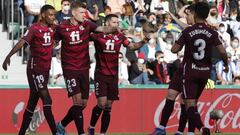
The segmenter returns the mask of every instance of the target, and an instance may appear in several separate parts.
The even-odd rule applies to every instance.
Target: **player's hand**
[[[11,65],[10,64],[10,57],[6,57],[6,58],[3,63],[2,66],[2,67],[6,72],[7,70],[7,66]]]
[[[224,65],[224,67],[223,71],[226,73],[228,73],[229,69],[228,65]]]

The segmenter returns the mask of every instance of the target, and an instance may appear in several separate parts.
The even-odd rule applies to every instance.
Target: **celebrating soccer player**
[[[186,107],[186,111],[189,122],[189,126],[188,133],[190,135],[194,134],[195,127],[197,127],[203,135],[209,135],[210,133],[208,128],[204,127],[197,109],[197,102],[210,76],[210,72],[212,67],[211,58],[212,47],[216,46],[221,55],[224,62],[225,71],[228,71],[227,56],[224,48],[221,41],[221,38],[218,33],[209,27],[206,22],[209,12],[209,7],[207,3],[201,2],[195,3],[194,12],[194,19],[196,24],[185,29],[181,34],[176,42],[173,46],[171,50],[174,54],[175,53],[179,52],[183,47],[185,45],[184,59],[180,68],[175,72],[173,77],[169,86],[169,91],[177,93],[172,95],[178,95],[179,92],[182,92],[182,97],[184,101]],[[162,114],[160,126],[156,128],[152,135],[166,135],[165,127],[170,116],[173,108],[176,96],[170,97],[170,96],[166,98],[166,102]]]
[[[27,68],[27,76],[30,89],[30,94],[27,106],[23,115],[23,119],[21,127],[18,135],[24,135],[32,119],[33,114],[36,106],[38,102],[39,98],[41,98],[43,105],[43,109],[45,117],[51,130],[52,134],[57,134],[57,132],[54,118],[51,110],[52,100],[49,94],[48,87],[47,87],[51,62],[53,45],[53,39],[54,31],[51,27],[55,20],[55,8],[49,5],[44,5],[41,9],[40,13],[41,17],[40,22],[33,24],[27,31],[24,36],[15,46],[10,52],[7,56],[2,66],[4,70],[7,70],[7,65],[10,65],[10,57],[23,47],[26,42],[30,47],[30,57],[28,61]]]
[[[95,85],[95,94],[97,98],[97,105],[93,108],[92,113],[90,124],[88,130],[88,135],[94,135],[95,130],[95,126],[101,114],[102,114],[101,121],[101,129],[100,131],[101,135],[105,135],[107,131],[110,121],[110,114],[112,106],[114,100],[119,100],[118,81],[118,58],[121,45],[123,44],[124,47],[127,47],[133,50],[139,49],[144,43],[148,41],[148,38],[146,38],[142,41],[137,43],[130,43],[126,37],[120,32],[114,32],[116,33],[108,34],[100,33],[91,35],[92,39],[94,40],[94,44],[96,49],[96,65],[94,85]],[[119,19],[117,15],[113,14],[106,15],[105,22],[106,26],[117,27],[119,23]]]

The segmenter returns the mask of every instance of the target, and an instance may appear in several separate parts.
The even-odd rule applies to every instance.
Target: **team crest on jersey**
[[[81,30],[82,30],[86,29],[82,26],[79,26],[80,31]]]
[[[118,36],[115,35],[114,38],[114,40],[119,40]]]

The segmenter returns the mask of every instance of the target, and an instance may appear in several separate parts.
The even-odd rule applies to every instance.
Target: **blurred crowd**
[[[158,30],[158,31],[150,35],[151,39],[138,51],[133,51],[122,48],[119,57],[119,84],[166,84],[170,81],[174,71],[177,69],[183,58],[183,54],[184,48],[179,54],[174,54],[169,51],[183,29],[174,18],[175,17],[182,22],[186,24],[188,23],[186,19],[188,13],[186,7],[191,4],[198,1],[196,0],[74,0],[84,2],[87,7],[86,18],[94,22],[99,25],[104,25],[104,17],[111,13],[117,14],[119,17],[119,26],[131,42],[138,42],[144,37],[142,26],[143,22],[148,22],[155,26]],[[240,84],[240,49],[239,45],[240,33],[240,0],[205,0],[211,7],[208,19],[208,23],[215,28],[222,37],[229,59],[229,72],[227,73],[223,72],[223,64],[217,52],[213,48],[213,67],[211,75],[211,79],[217,84],[221,84],[225,85],[232,84]],[[56,16],[56,24],[71,17],[70,6],[72,1],[68,0],[18,0],[19,4],[24,11],[26,19],[26,25],[29,26],[38,20],[40,9],[44,4],[49,4],[55,7],[57,11]],[[63,84],[59,49],[55,49],[53,54],[52,71],[51,69],[52,81],[55,84]],[[93,43],[89,43],[91,60],[90,79],[94,80],[95,59],[94,56],[95,49],[94,48]]]

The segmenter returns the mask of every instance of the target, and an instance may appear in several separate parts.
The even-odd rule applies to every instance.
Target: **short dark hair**
[[[87,8],[85,4],[80,2],[72,2],[70,8],[72,10],[79,8],[82,8],[86,9]]]
[[[161,51],[156,51],[155,53],[155,57],[157,57],[157,55],[161,54],[165,54]]]
[[[209,14],[210,8],[208,4],[209,3],[203,2],[197,2],[195,5],[195,14],[196,14],[198,18],[202,19],[206,19],[207,18]]]
[[[53,6],[47,4],[43,6],[40,11],[41,14],[45,12],[50,9],[56,10],[55,9]]]
[[[64,1],[71,3],[71,0],[62,0],[61,3],[62,6],[63,2],[66,2]]]
[[[115,17],[116,18],[117,18],[119,17],[115,14],[110,14],[105,17],[105,22],[109,21],[110,20]]]

